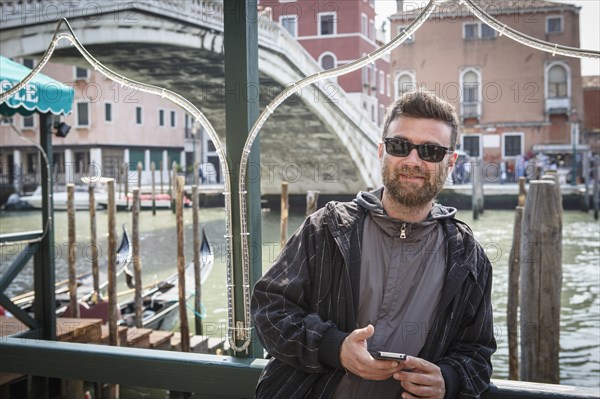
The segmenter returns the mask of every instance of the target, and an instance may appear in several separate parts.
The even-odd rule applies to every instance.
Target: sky
[[[580,40],[581,48],[588,50],[600,50],[600,31],[598,25],[598,21],[600,18],[600,0],[585,0],[581,1],[567,0],[562,0],[561,3],[573,4],[581,7],[580,14],[580,30],[581,38]],[[396,12],[396,0],[375,0],[375,9],[378,16],[377,26],[381,26],[386,17]],[[596,75],[600,75],[600,60],[594,60],[584,59],[582,62],[582,76]],[[411,1],[419,6],[427,4],[427,0]],[[410,0],[404,2],[410,4]]]

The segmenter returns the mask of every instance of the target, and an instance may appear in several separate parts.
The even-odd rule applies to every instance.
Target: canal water
[[[600,387],[600,227],[590,214],[568,210],[563,216],[563,286],[561,311],[560,364],[561,383],[584,387]],[[474,222],[469,211],[460,211],[457,217],[469,223],[494,266],[493,302],[496,336],[499,350],[493,355],[494,378],[506,379],[508,375],[508,364],[506,316],[508,269],[508,259],[511,245],[514,211],[487,211]],[[224,210],[220,208],[200,209],[200,221],[215,252],[215,264],[211,274],[202,288],[202,300],[205,310],[203,321],[205,335],[225,337],[227,323]],[[176,236],[175,215],[170,211],[158,211],[155,217],[146,210],[140,219],[142,268],[144,285],[163,279],[176,271]],[[279,252],[280,223],[279,212],[263,212],[262,224],[263,240],[262,252],[263,270],[267,269]],[[0,212],[0,234],[42,229],[41,211],[7,212]],[[91,270],[90,227],[89,212],[79,211],[76,216],[77,258],[79,273]],[[56,212],[55,217],[57,280],[67,278],[67,212]],[[107,212],[97,211],[97,236],[101,257],[100,262],[106,262],[107,236]],[[7,290],[10,296],[32,289],[32,267],[30,263]],[[186,260],[192,260],[192,212],[187,208],[184,212]],[[0,247],[0,275],[4,272],[19,249],[17,245]],[[292,212],[289,219],[288,238],[304,219],[301,214]],[[124,224],[131,233],[131,213],[120,211],[117,215],[117,226]],[[118,291],[125,289],[125,283],[120,278]],[[194,314],[190,311],[190,324],[192,327]]]

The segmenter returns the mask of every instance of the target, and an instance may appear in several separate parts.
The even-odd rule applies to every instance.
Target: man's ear
[[[378,146],[378,159],[381,160],[383,156],[384,152],[384,150],[383,143],[379,143]]]
[[[450,157],[448,164],[449,169],[450,168],[453,168],[455,165],[456,161],[458,157],[458,152],[453,152]]]

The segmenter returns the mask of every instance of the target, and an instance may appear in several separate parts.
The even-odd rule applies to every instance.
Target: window
[[[380,94],[384,94],[385,90],[385,76],[384,71],[379,70],[379,90]]]
[[[415,39],[415,35],[413,34],[412,34],[402,43],[413,43]],[[406,30],[407,26],[399,26],[398,29],[398,34],[401,34]]]
[[[165,125],[165,111],[161,109],[159,111],[159,125],[160,127],[164,127]]]
[[[475,23],[465,23],[463,26],[463,35],[464,39],[468,40],[477,39],[479,36],[479,24]]]
[[[74,76],[76,80],[87,80],[89,77],[89,72],[87,68],[74,67]]]
[[[30,69],[33,69],[34,67],[34,59],[28,58],[24,58],[23,61],[23,65]]]
[[[288,15],[284,16],[280,16],[280,23],[283,28],[293,37],[297,37],[298,35],[298,19],[297,15]]]
[[[12,117],[2,116],[0,114],[0,124],[3,125],[10,125],[13,123],[13,119]]]
[[[22,120],[22,127],[25,129],[30,129],[34,127],[35,125],[34,115],[30,115],[28,116],[24,116]]]
[[[523,140],[524,136],[523,133],[503,133],[503,158],[517,157],[523,154]]]
[[[473,69],[468,69],[461,74],[461,92],[462,96],[461,107],[461,113],[463,118],[479,117],[481,113],[481,78],[478,72]]]
[[[335,56],[330,53],[326,53],[320,56],[320,64],[323,70],[328,70],[334,68],[336,63]]]
[[[77,105],[76,110],[76,123],[77,127],[87,127],[90,125],[89,104],[86,102],[79,102],[75,105]]]
[[[319,13],[319,30],[318,35],[336,35],[336,14],[331,12],[327,13]]]
[[[105,103],[104,106],[104,119],[106,123],[110,123],[113,121],[112,110],[112,104],[110,103]]]
[[[480,157],[480,135],[462,135],[462,144],[461,148],[466,152],[472,157]]]
[[[383,123],[385,115],[385,109],[384,105],[380,104],[379,107],[379,117],[378,124],[381,126]]]
[[[375,40],[376,38],[375,27],[374,22],[375,21],[371,20],[369,22],[369,37],[371,40]]]
[[[391,81],[390,76],[391,75],[387,74],[387,80],[386,91],[386,95],[389,97],[391,94]]]
[[[176,112],[174,111],[170,111],[170,126],[174,128],[176,127]]]
[[[546,19],[546,33],[549,34],[557,34],[562,33],[563,29],[563,17],[561,16],[548,16]]]
[[[482,22],[481,27],[481,38],[486,39],[496,38],[496,32],[493,28],[488,25]]]
[[[136,124],[138,125],[142,125],[143,120],[142,119],[142,107],[138,107],[140,106],[136,107],[136,115],[135,113],[136,119]]]
[[[488,39],[493,39],[497,37],[496,31],[490,26],[484,23],[478,22],[474,22],[470,23],[463,23],[463,37],[465,40]]]
[[[548,82],[547,91],[548,97],[551,98],[568,97],[568,90],[567,73],[566,68],[559,64],[556,64],[549,69],[547,78]]]
[[[399,98],[403,94],[410,91],[414,90],[416,87],[415,79],[413,75],[407,72],[401,72],[396,79],[396,98]]]

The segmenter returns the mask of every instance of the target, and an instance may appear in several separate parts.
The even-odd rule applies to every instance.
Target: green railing
[[[180,392],[193,392],[202,398],[252,398],[258,377],[268,360],[263,359],[241,358],[224,356],[98,345],[36,340],[12,337],[2,337],[0,341],[0,372],[7,372],[38,376],[162,389]],[[484,399],[545,398],[568,399],[599,398],[599,390],[589,388],[499,380],[494,380],[491,388],[483,395]]]

